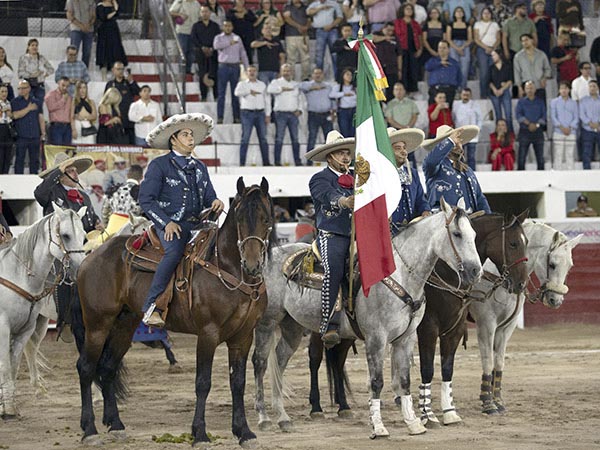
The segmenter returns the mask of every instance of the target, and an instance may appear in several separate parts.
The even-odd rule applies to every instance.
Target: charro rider
[[[322,316],[320,330],[324,344],[329,348],[339,343],[340,312],[335,310],[336,301],[345,270],[345,262],[349,255],[351,228],[351,219],[354,206],[353,177],[348,168],[354,155],[355,142],[354,138],[345,138],[335,130],[328,133],[326,143],[308,152],[306,158],[313,161],[326,161],[328,165],[325,169],[317,173],[311,178],[309,186],[315,209],[318,234],[317,241],[324,269],[324,277],[321,295],[322,301]]]
[[[424,149],[430,151],[423,163],[423,168],[425,176],[429,202],[432,208],[439,208],[440,199],[443,195],[445,201],[450,205],[456,206],[460,198],[464,198],[466,209],[469,213],[478,211],[491,212],[488,202],[481,188],[473,170],[466,164],[462,144],[471,141],[479,132],[479,127],[472,125],[468,125],[455,129],[445,125],[438,128],[435,138],[425,140],[422,145]]]
[[[426,216],[431,214],[431,209],[424,192],[417,169],[411,166],[407,156],[420,147],[425,137],[423,131],[419,129],[411,128],[397,130],[391,127],[387,130],[394,153],[398,172],[402,187],[402,196],[397,208],[392,215],[390,223],[392,236],[398,234],[401,226],[419,216]]]
[[[156,306],[155,300],[166,288],[183,254],[193,228],[198,225],[198,216],[203,209],[209,208],[218,214],[223,210],[224,204],[217,197],[204,163],[192,157],[194,147],[204,141],[213,129],[213,119],[204,114],[194,113],[176,115],[163,122],[148,134],[146,139],[150,147],[171,150],[168,154],[155,159],[149,165],[144,180],[140,185],[139,202],[144,212],[153,222],[165,252],[158,266],[142,309],[144,313],[143,323],[149,326],[164,327],[164,322]]]

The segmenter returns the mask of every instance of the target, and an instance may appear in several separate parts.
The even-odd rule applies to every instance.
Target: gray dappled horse
[[[501,394],[501,387],[504,365],[506,346],[517,324],[517,318],[523,307],[524,296],[512,294],[501,286],[490,301],[472,303],[469,307],[469,312],[476,322],[479,348],[481,356],[483,373],[480,397],[482,401],[482,412],[489,414],[503,413],[506,409]],[[528,275],[534,271],[541,284],[530,301],[541,301],[545,306],[555,309],[561,306],[568,289],[565,283],[567,275],[573,264],[572,251],[583,235],[579,235],[570,240],[563,234],[547,225],[526,220],[523,226],[528,241],[526,266]],[[476,288],[489,289],[491,283],[482,279]],[[494,266],[486,263],[485,268],[496,273]]]
[[[396,404],[400,407],[411,434],[421,434],[426,431],[414,412],[410,392],[410,365],[416,338],[416,330],[424,311],[422,305],[414,310],[406,305],[384,284],[378,283],[372,287],[368,300],[360,291],[357,297],[355,310],[358,324],[364,337],[371,384],[370,419],[373,430],[371,437],[382,437],[390,435],[381,421],[380,396],[383,385],[383,365],[386,345],[391,344],[392,387],[396,395]],[[259,415],[259,427],[265,430],[271,423],[265,409],[263,379],[267,366],[267,359],[274,342],[275,330],[280,327],[281,339],[276,347],[277,369],[271,363],[271,374],[282,373],[301,340],[304,327],[318,332],[321,315],[321,290],[303,289],[285,278],[281,271],[283,263],[289,255],[308,246],[304,244],[291,244],[275,249],[264,274],[267,284],[268,306],[255,331],[255,351],[253,357],[256,387],[255,407]],[[473,284],[481,277],[482,268],[475,246],[475,233],[463,208],[453,209],[442,200],[440,212],[413,224],[392,240],[396,270],[391,276],[418,302],[423,296],[423,287],[437,260],[441,258],[460,274],[464,284]],[[284,430],[291,429],[291,421],[283,406],[281,378],[273,380],[273,403],[279,426]],[[357,338],[345,316],[341,320],[340,334],[342,338]]]
[[[25,345],[35,330],[37,318],[42,305],[40,301],[65,278],[67,270],[74,277],[85,256],[82,249],[85,237],[85,233],[81,219],[87,208],[81,208],[77,213],[71,210],[62,210],[54,204],[54,213],[44,217],[33,224],[17,237],[0,246],[0,334],[0,416],[4,419],[11,419],[17,416],[15,392],[16,375]],[[61,262],[62,270],[52,275],[55,260]]]

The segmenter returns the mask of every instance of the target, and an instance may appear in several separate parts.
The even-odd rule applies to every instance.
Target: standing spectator
[[[344,0],[342,4],[342,9],[346,23],[348,23],[352,28],[352,36],[355,37],[357,36],[359,30],[360,18],[366,18],[366,9],[363,3],[363,0]]]
[[[203,5],[200,10],[200,20],[193,25],[191,33],[191,43],[194,49],[197,66],[201,101],[207,101],[208,89],[212,87],[214,100],[217,100],[217,87],[215,81],[217,78],[217,70],[218,66],[217,53],[213,48],[213,43],[214,39],[220,32],[220,27],[216,22],[211,19],[211,11],[208,5]]]
[[[108,194],[110,189],[126,183],[127,178],[127,174],[128,170],[126,166],[126,160],[120,156],[115,156],[114,161],[113,170],[106,173],[103,182],[103,186],[104,192]]]
[[[551,78],[552,72],[547,56],[541,51],[535,48],[533,36],[527,34],[523,34],[521,40],[523,49],[516,54],[513,61],[514,81],[519,89],[519,97],[523,97],[524,93],[522,86],[524,82],[530,80],[534,82],[536,89],[536,94],[545,101],[545,91],[547,79]]]
[[[411,4],[414,10],[414,20],[422,26],[428,18],[428,14],[426,9],[415,0],[406,0],[406,4],[407,3]]]
[[[505,58],[508,62],[513,59],[514,55],[522,49],[521,35],[527,34],[533,37],[535,47],[537,40],[537,33],[535,25],[527,16],[527,9],[525,3],[519,3],[515,5],[515,12],[514,16],[506,21],[502,27],[502,44]]]
[[[272,33],[272,28],[270,24],[266,23],[261,30],[262,36],[251,43],[251,47],[256,49],[258,64],[258,79],[267,86],[271,81],[277,77],[280,67],[285,61],[285,52],[279,38],[274,37]]]
[[[279,36],[281,32],[281,27],[283,26],[284,22],[282,15],[273,5],[272,0],[259,0],[259,8],[255,13],[257,18],[253,25],[254,25],[255,33],[256,37],[260,37],[265,24],[268,24],[271,29],[271,36]]]
[[[222,6],[219,5],[218,0],[206,0],[205,5],[209,8],[211,12],[210,16],[210,20],[218,24],[219,26],[219,30],[221,29],[224,22],[226,18],[226,13]]]
[[[440,126],[445,125],[452,127],[454,127],[450,105],[446,100],[446,93],[439,91],[435,97],[435,103],[428,106],[429,132],[429,138],[435,138],[437,130]]]
[[[285,24],[284,28],[287,59],[295,73],[295,66],[298,61],[301,65],[301,80],[307,80],[310,75],[310,59],[308,31],[311,23],[306,11],[306,7],[301,0],[293,0],[284,7],[283,17]]]
[[[320,69],[324,68],[325,48],[329,48],[332,63],[333,73],[336,74],[336,59],[333,50],[333,44],[338,38],[337,26],[343,21],[343,14],[339,5],[336,0],[315,0],[308,6],[307,13],[312,19],[312,25],[316,32],[316,67]]]
[[[60,62],[55,73],[55,81],[58,83],[61,78],[65,77],[70,80],[68,90],[72,97],[75,93],[75,85],[81,81],[88,83],[90,79],[87,67],[82,61],[77,61],[77,48],[72,45],[68,46],[66,51],[67,57],[67,61]]]
[[[8,99],[8,90],[7,86],[1,85],[0,88],[0,174],[8,174],[11,162],[14,145],[14,138],[11,129],[14,129],[12,109],[10,101]]]
[[[102,79],[106,81],[106,74],[108,69],[113,67],[116,62],[120,62],[124,65],[127,65],[127,58],[123,46],[117,19],[119,8],[118,0],[103,0],[96,6],[96,15],[98,23],[97,32],[96,65],[100,67],[102,74]]]
[[[324,77],[323,70],[316,66],[313,72],[311,81],[302,82],[298,88],[306,95],[308,115],[308,132],[309,130],[307,151],[311,151],[315,146],[319,128],[322,129],[324,139],[333,128],[332,123],[332,113],[333,115],[332,103],[329,97],[332,87],[328,83],[324,82]]]
[[[411,3],[406,3],[400,7],[398,14],[399,18],[395,20],[394,24],[395,32],[399,45],[402,50],[402,62],[400,67],[403,83],[409,93],[418,92],[419,71],[420,73],[419,63],[419,59],[422,53],[421,31],[421,27],[414,18],[414,9]]]
[[[13,119],[17,133],[15,167],[14,174],[23,174],[26,153],[29,155],[29,174],[37,174],[39,170],[40,142],[46,139],[45,126],[42,101],[31,94],[32,90],[27,80],[20,80],[18,87],[19,96],[11,101],[11,108],[13,112]]]
[[[421,60],[422,64],[432,57],[437,57],[438,56],[437,50],[439,42],[444,39],[445,29],[441,19],[441,14],[439,8],[432,8],[429,13],[428,19],[423,26],[422,33],[423,46],[426,51],[423,54]]]
[[[526,96],[519,99],[516,108],[516,116],[520,126],[518,138],[519,145],[518,158],[518,170],[525,170],[525,164],[530,145],[533,145],[537,163],[537,170],[544,170],[544,140],[543,129],[546,124],[546,105],[544,101],[536,95],[536,87],[533,81],[525,81],[524,89]]]
[[[568,46],[570,38],[568,33],[562,33],[558,35],[557,46],[552,49],[550,62],[557,65],[557,77],[559,82],[564,81],[570,83],[578,76],[578,49],[573,47]]]
[[[123,122],[121,117],[120,106],[122,99],[120,92],[114,87],[108,89],[104,94],[98,105],[99,125],[97,140],[98,144],[129,145],[129,137],[126,133],[123,127]]]
[[[574,28],[581,32],[584,28],[582,7],[579,0],[558,0],[557,9],[557,14],[559,26],[559,34],[561,31],[560,27],[569,32]]]
[[[298,118],[303,112],[299,109],[300,103],[299,83],[293,80],[292,71],[294,67],[290,64],[284,64],[281,68],[281,76],[270,83],[266,91],[275,98],[274,107],[274,115],[276,126],[276,132],[274,152],[274,162],[276,166],[281,166],[281,154],[286,128],[289,130],[290,137],[292,144],[293,157],[296,165],[301,165],[300,154],[299,156],[300,149],[298,137]]]
[[[70,82],[68,78],[64,77],[58,81],[56,89],[48,93],[45,97],[45,101],[49,114],[50,127],[49,128],[49,143],[52,145],[69,145],[72,139],[71,130],[71,119],[73,103],[73,99],[69,94],[68,89]]]
[[[388,102],[384,109],[384,114],[388,125],[398,130],[409,128],[413,128],[415,125],[419,114],[419,110],[414,100],[406,96],[406,90],[402,82],[396,82],[393,86],[393,94],[394,98]],[[416,162],[414,152],[409,152],[408,158],[414,165]]]
[[[161,109],[159,103],[151,99],[151,88],[147,85],[143,85],[140,89],[140,99],[131,104],[128,114],[129,121],[134,123],[135,137],[135,144],[142,147],[147,147],[146,137],[151,131],[163,121]]]
[[[544,52],[550,58],[550,49],[552,45],[554,30],[552,23],[552,18],[547,13],[545,8],[546,6],[545,0],[534,0],[532,3],[532,7],[533,11],[529,14],[529,18],[534,22],[537,34],[537,48]]]
[[[600,76],[600,35],[594,39],[590,51],[590,59],[591,63],[595,64],[596,68],[596,72],[597,76]],[[0,67],[0,77],[2,77],[2,70]]]
[[[8,101],[12,100],[14,97],[14,91],[12,86],[12,82],[14,78],[14,71],[12,66],[7,60],[6,50],[2,47],[0,47],[0,84],[6,85],[8,92]]]
[[[266,137],[267,133],[266,125],[270,122],[271,104],[266,92],[267,86],[263,81],[257,79],[258,71],[255,65],[249,65],[247,73],[248,79],[244,81],[240,81],[235,88],[234,95],[240,99],[241,112],[242,133],[240,149],[240,166],[245,166],[249,142],[252,134],[253,128],[256,128],[262,159],[263,166],[270,166],[269,157],[269,148]],[[265,24],[265,29],[269,26]]]
[[[498,119],[496,122],[496,127],[494,132],[490,136],[490,146],[489,161],[492,165],[492,171],[500,171],[503,165],[506,171],[510,171],[514,170],[514,164],[515,158],[514,145],[515,137],[513,132],[509,130],[506,120],[502,119]]]
[[[425,65],[425,70],[430,73],[428,78],[429,90],[429,104],[434,103],[437,92],[444,92],[448,101],[453,101],[458,87],[462,85],[462,75],[458,61],[449,56],[450,50],[450,45],[447,41],[443,40],[438,43],[438,56],[430,58]]]
[[[388,87],[386,90],[386,98],[388,101],[394,98],[393,92],[394,86],[402,77],[401,69],[402,61],[402,51],[396,39],[393,22],[387,22],[381,30],[373,34],[373,41],[375,44],[377,56],[385,74],[388,82]]]
[[[328,96],[332,99],[337,100],[337,114],[339,130],[342,135],[346,137],[355,137],[355,129],[353,121],[356,110],[357,99],[356,94],[356,88],[353,82],[353,70],[347,69],[343,71],[341,76],[342,82],[333,88]]]
[[[400,0],[363,0],[364,5],[367,9],[368,15],[368,22],[372,33],[380,31],[387,22],[392,22],[396,19],[398,9],[400,6]]]
[[[474,22],[473,13],[475,9],[475,5],[474,0],[445,0],[443,7],[444,16],[446,23],[452,23],[455,19],[455,12],[458,7],[462,8],[464,15],[463,20],[468,24],[472,24]]]
[[[583,98],[590,95],[589,92],[589,83],[592,79],[591,74],[591,70],[592,68],[591,63],[586,61],[579,64],[579,68],[580,76],[573,80],[571,88],[571,96],[574,100],[579,101]]]
[[[489,7],[492,13],[493,19],[498,25],[502,28],[508,19],[512,18],[512,12],[510,6],[506,5],[504,0],[493,0],[492,4]]]
[[[589,96],[582,98],[579,104],[579,111],[582,128],[582,155],[583,169],[587,170],[591,169],[591,162],[594,156],[596,145],[600,150],[600,101],[598,83],[596,80],[589,80]]]
[[[18,71],[18,76],[20,80],[26,80],[30,87],[32,96],[37,98],[38,100],[43,101],[45,94],[45,79],[55,71],[53,67],[44,56],[39,53],[39,45],[38,40],[34,38],[28,41],[26,53],[19,58]]]
[[[358,53],[349,47],[348,38],[352,37],[352,27],[348,24],[343,24],[340,28],[341,38],[336,40],[333,45],[333,51],[336,55],[336,68],[335,78],[337,82],[342,83],[342,74],[346,69],[350,69],[352,72],[356,71],[358,63]],[[347,135],[343,133],[345,137]]]
[[[490,69],[489,82],[490,94],[489,98],[492,103],[494,109],[494,113],[496,121],[503,118],[508,124],[510,132],[513,130],[512,119],[512,105],[511,101],[512,97],[511,93],[512,87],[512,69],[509,63],[505,61],[502,54],[498,51],[494,50],[491,54],[493,63]],[[502,113],[502,108],[504,111],[504,116]]]
[[[179,43],[185,59],[185,67],[186,73],[191,73],[191,67],[194,60],[194,48],[191,41],[191,34],[193,25],[200,19],[200,3],[196,0],[175,0],[169,9],[170,16],[174,18],[177,37]]]
[[[456,127],[462,127],[468,125],[475,125],[481,129],[483,119],[479,105],[472,100],[472,93],[470,88],[464,88],[461,92],[461,99],[454,101],[452,112],[453,121]],[[467,164],[475,171],[476,169],[476,151],[478,140],[478,136],[477,136],[463,146],[466,153]]]
[[[227,85],[230,84],[232,101],[233,117],[234,123],[239,123],[240,117],[239,102],[238,98],[234,95],[234,90],[239,80],[240,70],[240,64],[243,64],[245,69],[249,64],[248,57],[243,43],[240,37],[233,33],[233,24],[230,20],[226,20],[223,25],[223,32],[216,36],[213,42],[213,48],[218,51],[218,72],[217,76],[218,84],[218,96],[217,105],[218,125],[223,123]]]
[[[467,84],[471,57],[472,29],[465,19],[465,12],[461,6],[454,8],[452,23],[447,26],[446,37],[450,45],[450,57],[459,62],[462,76],[460,87],[465,88]]]
[[[251,42],[255,39],[254,24],[256,21],[256,16],[252,10],[246,8],[245,4],[245,0],[234,0],[234,6],[226,12],[226,18],[232,25],[232,31],[234,31],[236,35],[240,37],[250,64],[253,60],[253,53],[251,47]],[[233,90],[237,81],[230,88]]]
[[[482,11],[480,20],[475,23],[473,28],[474,36],[474,41],[476,45],[476,54],[479,71],[480,99],[486,99],[489,95],[489,74],[490,68],[493,63],[491,53],[500,45],[501,39],[501,32],[500,27],[496,22],[492,20],[492,13],[490,7],[485,7]]]
[[[96,144],[97,129],[94,124],[98,117],[96,105],[94,101],[88,97],[88,87],[87,83],[81,81],[76,84],[75,95],[73,101],[71,120],[72,143],[77,144]]]
[[[575,158],[574,152],[579,120],[578,104],[569,96],[570,87],[568,82],[562,81],[559,86],[559,96],[551,101],[551,118],[554,130],[552,139],[553,155],[553,167],[559,170],[564,169],[573,170]]]
[[[112,71],[114,78],[105,85],[105,92],[112,87],[116,88],[119,92],[121,96],[121,101],[119,105],[121,118],[123,127],[131,145],[135,145],[135,133],[134,124],[129,120],[128,115],[129,109],[135,98],[140,92],[140,88],[138,84],[133,78],[129,69],[125,71],[123,62],[118,61],[113,64]]]
[[[92,47],[94,34],[94,27],[96,19],[96,6],[94,0],[67,0],[65,7],[67,20],[70,22],[70,45],[74,47],[77,53],[81,44],[82,49],[82,62],[89,68]]]

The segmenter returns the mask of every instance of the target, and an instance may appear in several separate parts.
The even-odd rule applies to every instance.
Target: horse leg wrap
[[[425,425],[429,422],[434,423],[439,423],[438,419],[433,412],[431,408],[431,383],[422,383],[419,387],[419,401],[418,405],[421,416],[420,418],[423,425]]]
[[[383,424],[381,416],[381,399],[372,399],[369,401],[370,413],[370,422],[372,426],[373,430],[370,438],[373,439],[380,437],[388,437],[389,433]]]
[[[395,402],[396,404],[400,403],[400,405],[404,421],[407,425],[410,435],[417,435],[425,433],[426,429],[414,412],[412,396],[410,395],[403,395],[399,397],[396,397]]]
[[[493,371],[493,401],[497,408],[498,412],[503,413],[507,410],[506,409],[502,397],[502,377],[503,371]]]
[[[486,414],[496,414],[498,411],[493,401],[492,394],[492,389],[493,375],[491,374],[487,375],[483,373],[482,378],[480,395],[480,399],[482,402],[482,412]]]
[[[456,409],[453,402],[452,381],[443,381],[441,385],[441,406],[443,413],[443,421],[444,425],[448,425],[461,422],[462,420],[460,416],[456,413]]]

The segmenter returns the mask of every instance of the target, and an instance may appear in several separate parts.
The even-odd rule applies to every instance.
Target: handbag
[[[92,125],[88,127],[82,127],[81,130],[81,136],[84,137],[85,137],[98,134],[98,129],[93,125]]]

